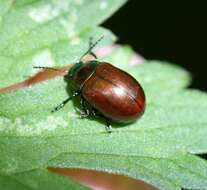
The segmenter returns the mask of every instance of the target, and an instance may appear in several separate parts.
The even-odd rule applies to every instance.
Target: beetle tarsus
[[[51,112],[53,113],[59,110],[64,107],[64,105],[67,103],[62,103],[60,104],[54,108]]]
[[[81,96],[81,102],[80,100],[81,110],[79,110],[79,112],[81,116],[81,118],[85,118],[89,116],[90,114],[90,110],[87,108],[85,98],[84,100],[83,96]]]
[[[53,113],[59,110],[64,107],[67,103],[68,102],[73,98],[71,97],[70,97],[65,100],[60,104],[54,108],[51,112]]]
[[[113,132],[112,131],[112,127],[108,119],[106,117],[106,131],[109,133]]]
[[[85,110],[82,112],[80,112],[80,117],[83,118],[87,118],[90,114],[89,110]]]
[[[51,111],[53,113],[59,110],[64,107],[67,103],[75,97],[79,95],[80,94],[79,90],[78,92],[76,92],[71,96],[66,99],[57,106]]]

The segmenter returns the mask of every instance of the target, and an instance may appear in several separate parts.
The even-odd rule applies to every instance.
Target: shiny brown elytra
[[[81,94],[86,101],[93,107],[97,110],[107,118],[114,121],[119,122],[130,122],[137,119],[138,117],[142,115],[145,109],[145,95],[143,90],[139,83],[129,74],[108,63],[95,61],[91,61],[87,63],[76,72],[72,78],[74,84],[76,89],[81,89]]]

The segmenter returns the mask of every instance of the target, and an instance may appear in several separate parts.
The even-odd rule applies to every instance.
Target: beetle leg
[[[59,110],[64,107],[67,103],[75,97],[81,94],[80,93],[79,91],[77,92],[74,93],[74,94],[63,101],[60,103],[62,104],[60,104],[54,108],[51,112],[53,113]]]
[[[91,111],[91,115],[94,116],[103,116],[94,108],[92,108]]]
[[[109,120],[98,111],[94,108],[92,108],[92,115],[95,116],[101,117],[101,118],[105,119],[106,125],[105,127],[107,132],[110,133],[112,132],[112,127]]]
[[[85,99],[81,96],[80,105],[81,105],[81,109],[80,113],[82,118],[88,117],[90,114],[90,110],[87,108]]]
[[[108,119],[106,118],[105,117],[106,123],[106,131],[109,133],[113,132],[112,131],[112,127]]]

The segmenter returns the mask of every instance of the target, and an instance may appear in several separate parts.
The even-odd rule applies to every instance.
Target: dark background
[[[207,71],[206,67],[207,61],[206,62],[207,40],[207,14],[205,2],[200,1],[186,1],[176,0],[172,1],[156,0],[128,0],[130,1],[108,20],[103,25],[113,31],[119,38],[118,43],[129,44],[139,53],[147,59],[156,59],[169,61],[180,65],[190,71],[193,76],[193,83],[191,87],[207,91]]]

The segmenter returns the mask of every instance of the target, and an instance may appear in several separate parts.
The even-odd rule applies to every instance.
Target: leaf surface
[[[146,94],[147,102],[145,115],[134,123],[127,125],[112,123],[113,131],[109,135],[105,130],[104,121],[98,118],[81,119],[76,109],[76,102],[71,102],[58,112],[51,114],[51,109],[63,100],[68,97],[67,84],[61,76],[18,91],[0,95],[0,187],[7,184],[9,190],[18,185],[18,189],[36,189],[44,187],[51,182],[64,189],[74,184],[63,177],[48,173],[44,168],[51,167],[84,168],[126,175],[137,179],[141,179],[161,189],[207,189],[207,162],[195,155],[207,152],[207,143],[206,139],[207,129],[207,93],[185,88],[190,84],[191,78],[188,72],[178,66],[169,63],[157,61],[146,61],[142,64],[135,66],[128,66],[133,52],[129,47],[115,48],[111,55],[102,58],[102,60],[108,61],[132,74],[141,84]],[[67,9],[58,8],[59,11],[51,13],[52,8],[54,1],[22,1],[14,4],[10,1],[0,1],[1,8],[0,33],[0,67],[0,85],[4,86],[24,79],[24,75],[34,75],[32,66],[59,66],[74,62],[84,53],[88,45],[88,39],[92,34],[96,37],[105,34],[105,39],[99,46],[109,44],[114,40],[114,36],[107,30],[97,26],[125,1],[110,1],[110,8],[105,15],[97,13],[100,1],[67,1],[77,14],[76,26],[73,35],[70,36],[61,21],[71,16]],[[36,12],[42,9],[46,10],[51,14],[48,18],[44,16],[43,22],[34,17]],[[67,24],[75,24],[70,20]],[[76,184],[78,189],[84,188]],[[84,3],[77,6],[76,2]],[[25,18],[18,23],[19,18]],[[95,19],[93,15],[100,15]]]

